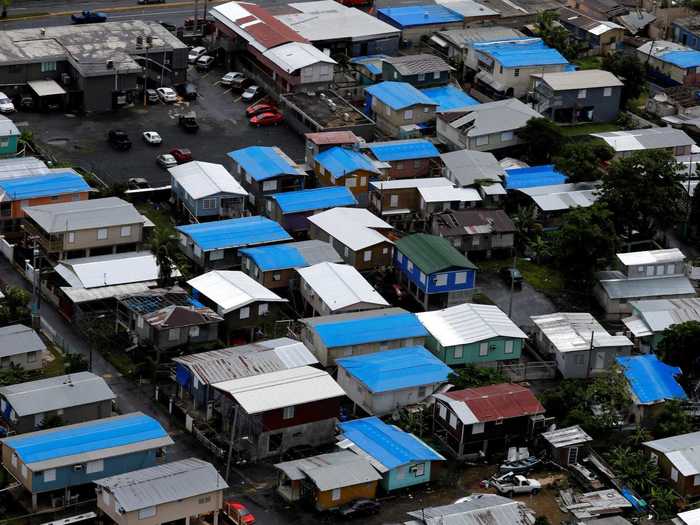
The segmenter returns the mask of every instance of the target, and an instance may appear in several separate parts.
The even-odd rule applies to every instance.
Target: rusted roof
[[[165,329],[192,326],[220,322],[224,319],[208,307],[195,307],[176,305],[171,305],[154,312],[144,315],[144,321],[157,328]]]
[[[448,398],[464,402],[480,423],[537,414],[544,413],[545,409],[530,390],[519,385],[506,383],[449,392],[445,394]]]
[[[494,233],[506,233],[515,232],[516,228],[510,217],[502,210],[474,209],[472,210],[452,210],[439,215],[435,218],[438,229],[438,233],[443,236],[455,236]]]
[[[352,131],[331,131],[327,132],[307,133],[306,132],[305,137],[316,145],[335,145],[352,144],[360,142],[360,138],[355,135]]]

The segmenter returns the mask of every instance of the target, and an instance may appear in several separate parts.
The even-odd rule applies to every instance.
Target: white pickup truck
[[[488,481],[488,485],[494,487],[499,493],[507,496],[511,496],[517,494],[536,494],[541,488],[540,482],[534,479],[527,478],[521,475],[515,475],[512,473],[508,473],[501,476],[492,478]]]

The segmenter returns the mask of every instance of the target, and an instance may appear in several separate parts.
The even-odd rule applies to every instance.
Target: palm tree
[[[537,235],[533,240],[528,243],[528,247],[534,255],[536,264],[539,264],[543,258],[547,258],[552,255],[552,251],[550,242],[549,242],[540,235]]]
[[[658,518],[663,520],[670,519],[675,516],[679,509],[678,508],[679,496],[676,492],[669,488],[663,487],[652,487],[651,492],[651,506],[656,511]]]
[[[151,252],[154,256],[159,269],[158,285],[162,287],[168,286],[172,281],[172,276],[178,251],[176,240],[169,230],[159,227],[154,231],[149,244]]]
[[[538,230],[538,224],[535,219],[536,215],[536,209],[534,205],[528,205],[526,206],[519,206],[512,218],[512,220],[517,229],[516,236],[516,246],[522,249],[527,245],[529,240],[534,232]]]
[[[11,362],[9,367],[0,371],[0,385],[7,386],[27,382],[29,375],[25,369],[20,365]]]
[[[0,2],[2,10],[0,16],[0,18],[7,18],[7,11],[10,5],[12,0],[1,0]]]

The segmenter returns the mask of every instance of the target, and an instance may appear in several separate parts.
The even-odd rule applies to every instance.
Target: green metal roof
[[[402,238],[396,242],[397,248],[415,265],[425,274],[430,274],[452,268],[464,268],[477,269],[477,267],[451,245],[449,241],[441,237],[427,234],[414,234]]]

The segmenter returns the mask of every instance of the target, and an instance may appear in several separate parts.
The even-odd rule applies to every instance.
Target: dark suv
[[[125,151],[131,148],[132,144],[126,132],[122,130],[110,130],[108,136],[108,141],[114,148],[118,150]]]

